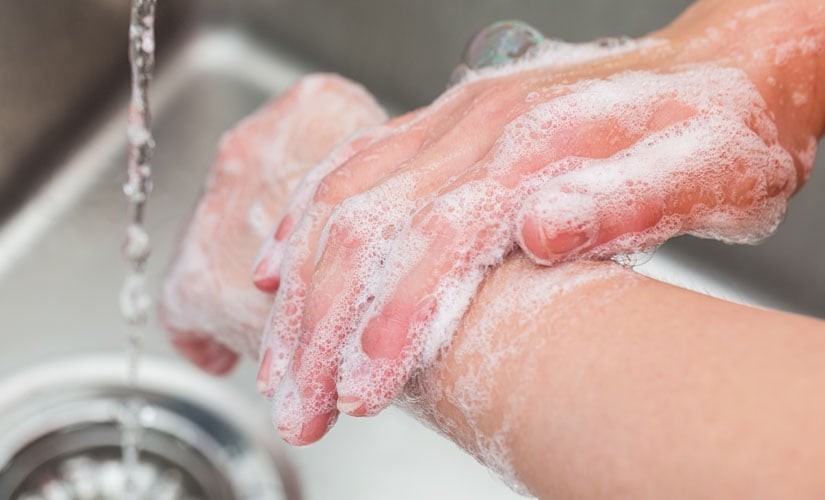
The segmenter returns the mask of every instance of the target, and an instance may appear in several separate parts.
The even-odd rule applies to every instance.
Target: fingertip
[[[338,395],[336,405],[337,410],[353,417],[368,417],[377,415],[391,404],[394,398],[402,389],[406,380],[406,372],[401,366],[372,366],[369,370],[358,375],[346,374],[339,378],[338,387]]]
[[[579,231],[560,231],[548,228],[546,222],[531,215],[526,215],[523,219],[520,233],[519,243],[523,250],[536,261],[545,264],[550,264],[560,262],[570,255],[586,249],[591,244],[595,237],[593,232]]]
[[[598,239],[602,226],[601,215],[597,201],[590,193],[581,192],[569,186],[552,183],[531,196],[526,202],[518,219],[517,239],[522,250],[538,264],[547,265],[555,264],[582,253],[591,248]]]
[[[375,395],[381,392],[381,388],[386,385],[384,379],[376,374],[376,363],[365,355],[353,342],[347,346],[339,368],[336,386],[338,395],[336,405],[339,411],[354,417],[361,417],[373,415],[378,411],[371,411],[375,405]]]
[[[276,293],[280,285],[280,276],[276,275],[269,275],[267,276],[261,276],[253,278],[253,283],[257,289],[263,292],[268,293]]]
[[[284,441],[293,446],[306,446],[314,443],[321,439],[332,427],[337,420],[338,414],[336,409],[331,411],[315,416],[306,421],[301,423],[296,426],[280,425],[279,423],[278,430],[279,434]]]
[[[291,376],[287,376],[280,385],[272,402],[273,420],[279,434],[285,442],[297,446],[304,446],[315,442],[325,435],[337,419],[338,412],[334,407],[316,414],[306,405],[295,381]]]
[[[216,376],[224,376],[230,373],[237,365],[241,357],[236,352],[226,349],[225,349],[222,355],[213,359],[213,361],[208,368],[204,367],[203,369],[209,373]]]
[[[276,292],[280,285],[281,265],[285,251],[285,244],[277,238],[283,227],[283,221],[261,247],[252,266],[252,280],[254,285],[261,291],[267,293],[272,293]]]
[[[355,417],[360,417],[367,416],[367,405],[358,397],[354,396],[340,395],[336,405],[338,410],[342,413]]]
[[[339,413],[334,409],[326,413],[319,415],[311,419],[303,425],[301,433],[299,437],[300,446],[311,444],[319,440],[328,433],[337,420]]]
[[[189,332],[174,332],[171,341],[176,350],[203,371],[216,376],[222,376],[228,374],[237,364],[240,358],[237,353],[210,337]]]
[[[274,265],[268,257],[264,256],[254,268],[252,279],[256,288],[265,293],[273,293],[277,291],[280,285],[280,270],[278,265]]]

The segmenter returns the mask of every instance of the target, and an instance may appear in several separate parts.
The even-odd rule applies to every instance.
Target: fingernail
[[[545,230],[541,228],[541,237],[542,245],[549,254],[562,255],[570,253],[584,246],[589,242],[590,238],[588,234],[582,232],[566,233],[560,233],[551,238],[547,237]]]
[[[530,252],[539,258],[555,262],[559,258],[587,248],[594,240],[597,234],[597,228],[591,224],[581,224],[574,221],[565,221],[561,216],[552,224],[548,225],[546,218],[527,216],[523,223],[522,236],[522,242]]]
[[[273,389],[270,383],[270,375],[272,354],[271,349],[267,348],[263,356],[260,364],[256,383],[258,391],[268,399],[273,398]]]
[[[361,352],[347,356],[347,361],[340,366],[336,385],[338,393],[337,408],[342,412],[352,416],[361,417],[370,414],[366,402],[356,394],[364,394],[363,389],[376,386],[373,380],[373,363],[364,353]]]
[[[279,270],[277,266],[271,266],[269,258],[265,258],[258,263],[253,271],[253,283],[261,291],[269,293],[275,292],[279,288],[280,280]]]
[[[337,403],[338,410],[349,415],[357,417],[366,416],[366,406],[360,398],[352,396],[339,396]]]

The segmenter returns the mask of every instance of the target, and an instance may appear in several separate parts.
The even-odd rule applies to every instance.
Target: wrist
[[[541,427],[553,422],[553,410],[541,408],[558,404],[557,391],[549,389],[549,381],[555,379],[553,364],[548,362],[560,336],[576,336],[585,324],[585,315],[594,307],[612,302],[643,281],[637,275],[611,262],[576,262],[551,268],[538,267],[521,254],[509,258],[486,278],[461,322],[448,348],[435,363],[415,376],[408,384],[399,402],[426,424],[435,428],[492,470],[517,491],[539,493],[556,481],[545,468],[546,452],[554,447],[545,437]]]
[[[672,24],[657,34],[670,40],[675,49],[677,62],[699,62],[714,61],[720,64],[737,67],[745,71],[760,91],[777,126],[780,142],[795,158],[801,183],[806,179],[811,170],[817,140],[825,131],[825,0],[703,0],[698,2]]]

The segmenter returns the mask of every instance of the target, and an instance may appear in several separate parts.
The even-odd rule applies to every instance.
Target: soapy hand
[[[535,58],[510,67],[471,74],[432,105],[377,126],[327,152],[349,132],[383,121],[383,113],[362,90],[333,77],[313,77],[243,124],[226,138],[206,193],[181,244],[181,253],[163,291],[162,312],[179,350],[208,371],[226,372],[238,358],[235,352],[258,353],[260,329],[265,327],[258,383],[263,392],[273,398],[273,418],[286,440],[305,445],[320,438],[337,418],[338,408],[356,416],[377,413],[398,394],[412,371],[428,364],[446,344],[482,278],[518,245],[535,261],[546,264],[581,258],[601,258],[650,248],[677,234],[688,233],[735,242],[753,242],[771,233],[782,217],[787,199],[809,175],[815,144],[813,134],[787,127],[789,103],[781,98],[797,89],[771,83],[783,66],[752,64],[714,52],[720,41],[690,37],[624,43],[572,45],[554,43]],[[290,191],[294,196],[269,237],[264,233]],[[266,242],[253,270],[258,292],[248,285],[248,267],[261,241]],[[784,55],[817,48],[800,43],[783,47]],[[766,51],[767,59],[777,60],[779,49]],[[268,322],[265,312],[278,291]],[[803,98],[806,82],[797,77]]]
[[[360,130],[383,122],[386,118],[384,112],[360,86],[334,75],[312,75],[302,79],[287,92],[246,119],[224,136],[202,198],[179,245],[179,252],[162,289],[160,300],[160,314],[175,346],[181,353],[203,369],[214,374],[224,374],[234,366],[240,353],[256,357],[265,320],[272,303],[272,296],[255,289],[250,279],[250,266],[276,218],[303,175],[334,147]]]
[[[258,382],[262,392],[273,398],[273,417],[283,437],[292,444],[308,444],[320,438],[333,425],[339,410],[355,416],[375,415],[399,394],[413,371],[430,363],[444,348],[484,276],[518,246],[538,263],[551,264],[579,258],[600,258],[652,248],[674,236],[685,233],[739,243],[753,243],[769,235],[783,218],[787,200],[806,178],[812,163],[811,149],[794,149],[795,143],[811,144],[812,134],[784,141],[762,89],[773,71],[703,50],[701,42],[691,50],[661,38],[621,44],[553,45],[527,62],[470,76],[431,105],[381,128],[347,154],[329,158],[307,177],[256,264],[255,281],[262,290],[278,292],[267,324]]]

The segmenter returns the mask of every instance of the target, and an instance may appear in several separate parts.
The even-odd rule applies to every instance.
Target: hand
[[[535,261],[546,264],[581,258],[601,258],[656,246],[672,236],[686,233],[733,242],[754,242],[770,234],[784,215],[787,199],[804,182],[811,168],[815,131],[803,120],[795,120],[787,99],[791,90],[811,96],[810,80],[782,78],[792,67],[796,74],[806,49],[796,22],[799,12],[777,7],[732,14],[714,11],[702,17],[691,11],[671,28],[648,39],[615,48],[564,46],[507,71],[492,71],[454,87],[429,107],[396,120],[336,165],[326,164],[311,177],[319,182],[300,191],[279,227],[280,241],[263,254],[255,282],[264,290],[279,288],[267,331],[258,384],[274,399],[274,414],[283,437],[294,444],[307,444],[320,438],[336,419],[339,409],[355,416],[374,415],[398,395],[414,369],[432,361],[446,344],[484,275],[519,244]],[[753,35],[746,42],[765,49],[769,57],[750,57],[752,47],[741,40],[742,29]],[[776,63],[780,49],[788,53],[785,62]],[[704,1],[697,9],[714,10]]]
[[[340,77],[329,75],[312,75],[304,78],[277,100],[265,106],[225,135],[203,196],[180,243],[178,256],[163,286],[160,303],[160,315],[176,347],[181,353],[203,369],[214,374],[224,374],[234,366],[240,353],[257,356],[266,315],[272,304],[273,297],[252,287],[249,274],[255,255],[289,196],[308,169],[320,162],[331,149],[360,130],[379,124],[386,119],[384,112],[361,87]]]

